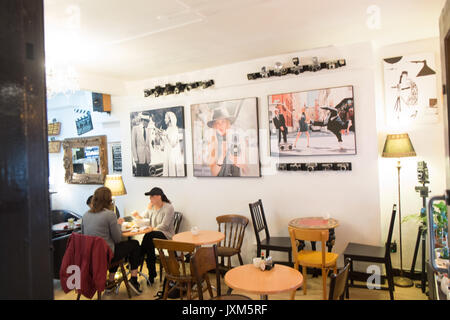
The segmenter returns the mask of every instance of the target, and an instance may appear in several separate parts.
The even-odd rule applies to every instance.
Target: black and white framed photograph
[[[270,144],[271,156],[304,156],[327,155],[356,155],[355,110],[353,94],[353,86],[338,87],[289,93],[277,94],[268,96],[269,112]]]
[[[258,136],[258,119],[257,98],[246,98],[234,100],[197,104],[191,105],[193,152],[193,162],[194,176],[199,177],[260,177],[259,141]]]
[[[185,140],[184,106],[176,106],[178,107],[163,108],[130,113],[131,139],[132,162],[133,175],[137,177],[186,177]]]

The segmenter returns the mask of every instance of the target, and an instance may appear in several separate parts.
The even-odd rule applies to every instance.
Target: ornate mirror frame
[[[68,138],[63,141],[64,159],[63,157],[65,172],[65,182],[71,184],[104,184],[105,178],[108,173],[107,141],[105,135],[101,136],[97,136],[80,138]],[[73,148],[88,147],[91,146],[99,146],[100,168],[100,174],[78,174],[73,172],[72,151]]]

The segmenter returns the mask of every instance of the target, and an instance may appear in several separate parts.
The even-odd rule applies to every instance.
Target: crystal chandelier
[[[63,94],[72,94],[80,89],[79,82],[79,77],[77,72],[73,66],[67,65],[56,65],[51,63],[47,63],[46,68],[46,78],[47,94],[47,98],[52,98],[54,95],[62,93]]]

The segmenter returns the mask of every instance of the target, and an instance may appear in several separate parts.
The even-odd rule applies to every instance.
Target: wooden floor
[[[320,276],[313,279],[312,275],[308,275],[308,289],[306,296],[301,289],[296,292],[295,300],[322,300],[322,279]],[[389,300],[389,291],[381,290],[373,290],[357,288],[350,288],[350,300]],[[428,300],[427,294],[422,293],[421,289],[416,287],[406,288],[395,287],[394,296],[396,300]],[[155,294],[162,289],[162,284],[157,277],[153,286],[147,286],[144,278],[140,277],[139,279],[142,291],[143,290],[142,294],[138,296],[132,293],[132,300],[151,300],[156,299]],[[73,291],[66,294],[62,291],[59,280],[54,280],[54,296],[55,300],[76,300],[76,295]],[[126,289],[124,284],[122,283],[118,294],[113,293],[101,295],[103,300],[128,300]],[[290,300],[290,292],[268,296],[269,300]],[[261,297],[257,295],[251,294],[236,290],[232,292],[236,294],[243,294],[253,299],[257,300]],[[228,288],[224,283],[222,278],[222,293],[225,293]],[[212,284],[215,284],[215,277],[212,277]],[[207,291],[204,298],[209,299]],[[87,299],[82,296],[81,299]],[[415,282],[419,283],[420,281]]]

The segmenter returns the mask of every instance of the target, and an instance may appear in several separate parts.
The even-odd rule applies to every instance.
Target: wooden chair
[[[246,217],[239,215],[224,215],[216,217],[218,225],[218,231],[225,233],[225,238],[219,244],[217,248],[217,252],[221,259],[221,266],[224,266],[224,262],[225,258],[228,258],[228,262],[227,269],[231,268],[231,257],[237,254],[240,264],[243,265],[243,261],[241,255],[241,248],[243,241],[245,230],[247,226],[249,221]]]
[[[215,245],[211,247],[206,247],[198,248],[194,254],[191,259],[191,269],[196,279],[199,300],[203,300],[203,291],[202,282],[204,281],[206,284],[206,288],[208,291],[210,298],[214,300],[252,300],[248,297],[243,295],[232,294],[234,295],[221,295],[221,289],[220,272],[218,262],[217,249]],[[208,272],[215,269],[216,279],[216,286],[217,294],[214,298],[213,292],[208,273]]]
[[[327,297],[326,290],[327,292],[326,280],[327,282],[328,271],[332,268],[335,274],[337,271],[337,265],[336,265],[338,254],[332,253],[326,251],[326,242],[329,236],[329,230],[316,230],[300,229],[289,227],[289,231],[294,261],[294,267],[297,271],[300,264],[302,267],[302,272],[304,281],[303,286],[303,291],[305,295],[307,292],[307,267],[317,268],[322,269],[323,289],[323,299],[326,301]],[[321,251],[304,250],[298,251],[296,241],[321,241]],[[294,299],[296,291],[292,291],[291,299]]]
[[[329,300],[344,300],[344,296],[347,289],[348,283],[348,277],[351,260],[347,258],[345,261],[345,265],[343,269],[337,274],[333,273],[330,277],[331,279],[330,283]]]
[[[183,216],[181,212],[174,212],[174,232],[176,235],[179,231]],[[158,254],[156,254],[156,259],[155,263],[159,263],[160,281],[161,283],[163,276],[163,268]],[[148,284],[151,285],[149,282],[148,278],[142,273],[143,266],[144,264],[144,260],[143,260],[141,265],[140,266],[140,271],[139,269],[140,274],[144,276],[146,279]]]
[[[389,230],[387,240],[384,247],[382,246],[376,246],[354,243],[349,243],[343,253],[345,259],[350,258],[351,260],[349,276],[350,280],[350,287],[368,288],[366,285],[354,285],[353,262],[356,261],[379,263],[384,264],[386,269],[386,274],[388,282],[388,287],[379,287],[383,290],[389,290],[391,300],[394,300],[394,287],[392,267],[390,254],[390,250],[396,214],[396,204],[394,204],[392,211]],[[349,298],[349,294],[347,289],[347,298]]]
[[[179,231],[183,216],[181,212],[175,212],[174,215],[174,232],[176,235]],[[159,256],[160,255],[156,255],[156,263],[159,263],[160,278],[160,282],[162,281],[163,275],[163,269]]]
[[[262,203],[261,198],[257,202],[249,204],[250,211],[251,215],[256,238],[257,246],[257,257],[261,257],[261,251],[262,249],[266,250],[266,256],[270,256],[270,250],[277,251],[287,252],[289,260],[287,263],[283,261],[282,263],[291,266],[293,265],[292,258],[292,254],[291,241],[289,237],[271,237],[269,231],[266,220]],[[265,237],[262,241],[260,238],[260,232],[264,230]]]
[[[186,296],[189,301],[191,298],[192,290],[192,286],[196,281],[194,276],[190,273],[190,269],[186,267],[186,263],[183,257],[187,254],[192,255],[195,249],[195,245],[190,243],[178,242],[170,240],[154,239],[153,241],[156,249],[158,250],[160,259],[166,274],[166,278],[163,299],[166,300],[169,294],[169,281],[173,280],[176,284],[170,290],[175,290],[177,287],[180,291],[180,297],[183,298],[183,292],[186,291]]]

